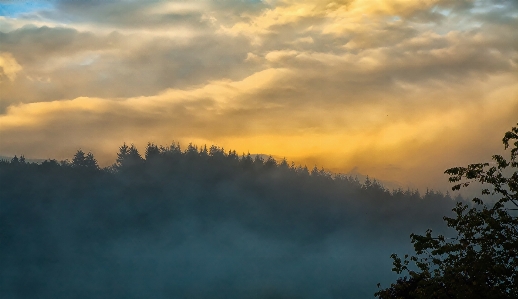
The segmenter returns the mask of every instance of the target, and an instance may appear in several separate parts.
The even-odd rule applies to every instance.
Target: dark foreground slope
[[[388,191],[374,181],[362,183],[350,177],[334,176],[315,169],[311,172],[269,159],[265,161],[247,156],[240,157],[213,147],[209,150],[198,150],[191,146],[184,152],[178,146],[159,148],[150,144],[143,159],[133,147],[121,147],[117,163],[110,169],[99,169],[92,156],[76,155],[72,163],[49,161],[39,164],[22,163],[18,161],[0,162],[0,298],[159,298],[372,298],[377,282],[392,281],[390,254],[409,250],[408,239],[411,232],[421,233],[429,227],[442,228],[442,215],[446,215],[454,204],[450,197],[431,192],[421,196],[415,191]]]

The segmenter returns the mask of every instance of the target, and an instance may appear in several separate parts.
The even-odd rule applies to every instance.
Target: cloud
[[[128,97],[155,94],[167,88],[186,87],[221,78],[238,78],[260,68],[251,61],[245,69],[241,68],[247,56],[246,40],[240,39],[221,38],[208,34],[198,37],[165,39],[137,34],[123,34],[115,31],[108,34],[79,31],[71,28],[55,27],[25,27],[6,33],[0,33],[1,40],[0,51],[15,52],[14,56],[24,67],[26,76],[22,76],[1,94],[3,110],[9,105],[15,103],[69,99],[82,96],[99,97]],[[29,78],[50,78],[45,85],[41,80],[33,80]]]
[[[5,77],[10,81],[14,81],[18,72],[19,72],[23,69],[22,68],[14,58],[11,53],[5,52],[0,52],[0,82],[4,80],[2,79]]]
[[[437,91],[437,84],[392,87],[392,95],[382,95],[387,89],[365,91],[361,88],[345,95],[343,101],[325,102],[314,101],[322,92],[302,87],[311,82],[300,82],[299,74],[286,69],[269,69],[254,74],[240,81],[220,80],[190,90],[170,89],[157,95],[121,99],[91,98],[83,97],[72,100],[35,103],[9,107],[5,115],[0,117],[0,131],[3,141],[0,151],[15,154],[17,149],[23,149],[26,156],[59,155],[63,159],[79,148],[92,149],[105,166],[114,160],[114,149],[124,142],[134,143],[142,148],[149,141],[166,144],[174,140],[186,143],[210,144],[214,143],[243,152],[257,152],[283,156],[309,166],[316,164],[340,172],[358,165],[363,173],[404,183],[412,172],[413,181],[420,186],[445,186],[429,180],[431,175],[423,170],[432,167],[439,182],[443,170],[454,165],[455,159],[475,143],[486,139],[488,129],[485,124],[490,123],[504,132],[512,122],[517,110],[516,86],[512,87],[513,77],[505,76],[487,82],[472,80],[468,88],[459,83],[456,91]],[[498,151],[499,137],[486,146]],[[385,165],[398,165],[401,171],[395,173]],[[485,147],[480,147],[480,152],[471,150],[471,155],[482,154]],[[466,134],[462,129],[467,127],[476,131]],[[458,100],[469,93],[471,99]],[[452,157],[445,156],[445,149]],[[477,124],[473,124],[474,119],[480,120]],[[494,90],[490,94],[483,90]],[[328,90],[330,96],[335,91]]]
[[[285,156],[300,163],[318,164],[336,171],[347,171],[358,165],[361,172],[403,182],[412,180],[424,185],[426,178],[421,173],[437,173],[432,181],[439,181],[445,167],[466,157],[465,151],[491,136],[499,136],[516,122],[516,88],[518,64],[517,7],[514,1],[355,1],[228,1],[166,2],[68,1],[13,17],[0,17],[0,50],[23,68],[4,72],[0,96],[0,114],[1,154],[30,153],[36,157],[56,155],[67,158],[77,147],[90,148],[107,163],[114,157],[113,149],[125,141],[143,145],[149,141],[168,143],[174,139],[184,142],[214,143],[241,151]],[[491,146],[475,147],[474,161],[490,156],[500,143],[497,137]],[[476,125],[480,133],[472,133],[474,117],[480,123]],[[398,170],[387,170],[387,165],[399,165]],[[443,164],[431,162],[443,159]]]

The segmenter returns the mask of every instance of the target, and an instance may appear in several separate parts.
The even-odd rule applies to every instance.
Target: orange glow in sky
[[[0,19],[0,156],[21,155],[36,158],[69,159],[78,148],[92,152],[103,165],[113,163],[117,149],[123,142],[136,144],[142,151],[147,141],[168,146],[174,139],[185,146],[189,143],[216,145],[243,153],[267,154],[300,164],[345,173],[352,171],[377,178],[395,185],[446,190],[448,183],[443,171],[450,167],[489,160],[492,154],[500,152],[503,133],[518,122],[518,5],[515,1],[476,0],[450,0],[244,1],[240,0],[158,1],[139,2],[69,1],[23,3],[15,1],[3,3]]]

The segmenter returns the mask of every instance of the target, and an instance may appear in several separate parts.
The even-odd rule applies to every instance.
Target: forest
[[[371,298],[379,281],[386,285],[396,277],[390,270],[390,253],[409,251],[409,233],[422,233],[432,227],[447,233],[440,216],[448,214],[460,198],[428,190],[422,194],[415,190],[388,190],[375,180],[334,174],[315,167],[311,170],[288,162],[225,150],[216,146],[198,147],[190,144],[184,151],[177,142],[165,147],[149,143],[142,155],[134,145],[122,145],[112,166],[100,169],[93,154],[78,150],[70,161],[47,160],[41,163],[28,163],[23,156],[0,162],[0,292],[3,298]]]

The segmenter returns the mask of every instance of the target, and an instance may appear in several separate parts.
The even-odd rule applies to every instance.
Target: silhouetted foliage
[[[368,179],[364,183],[353,177],[333,174],[315,167],[311,172],[304,166],[289,165],[285,159],[277,163],[271,156],[264,160],[260,155],[238,154],[216,146],[200,147],[191,144],[183,151],[177,142],[165,147],[148,143],[143,159],[135,146],[123,144],[119,149],[116,162],[112,167],[99,169],[93,154],[76,151],[71,162],[48,160],[40,164],[0,160],[0,298],[98,298],[101,293],[110,298],[265,298],[273,294],[280,298],[370,297],[377,278],[371,274],[377,272],[388,244],[399,245],[410,232],[437,226],[436,215],[442,215],[454,205],[450,196],[431,191],[421,197],[417,191],[387,190],[377,181]],[[380,276],[388,281],[388,272]]]
[[[22,154],[19,159],[16,155],[10,160],[11,164],[18,164],[18,163],[22,164],[26,163],[25,158]]]
[[[455,167],[445,171],[450,177],[450,182],[457,183],[452,189],[457,190],[475,181],[490,186],[492,190],[486,188],[482,190],[482,194],[498,195],[499,199],[491,205],[485,205],[480,198],[473,198],[474,207],[470,207],[460,202],[453,210],[455,217],[444,217],[447,225],[456,231],[457,236],[449,239],[443,235],[433,237],[432,230],[427,230],[426,235],[412,234],[411,238],[416,254],[412,256],[405,255],[404,261],[393,253],[394,266],[393,270],[399,274],[405,272],[409,277],[400,278],[388,288],[377,292],[376,296],[382,299],[415,298],[518,298],[518,217],[513,217],[510,212],[518,206],[518,128],[514,127],[503,138],[505,149],[511,148],[509,161],[500,155],[493,155],[494,164],[486,163],[471,164],[466,167]]]
[[[148,143],[145,153],[145,159],[148,160],[148,161],[159,157],[161,153],[161,149],[156,145],[151,143]]]
[[[117,158],[115,168],[119,170],[130,169],[139,166],[143,160],[141,156],[136,147],[132,144],[128,147],[125,143],[119,148],[119,152],[117,154]]]
[[[98,170],[99,168],[97,161],[94,157],[92,153],[90,152],[86,154],[81,150],[78,150],[74,156],[72,161],[71,166],[76,168],[80,168],[92,170]]]

